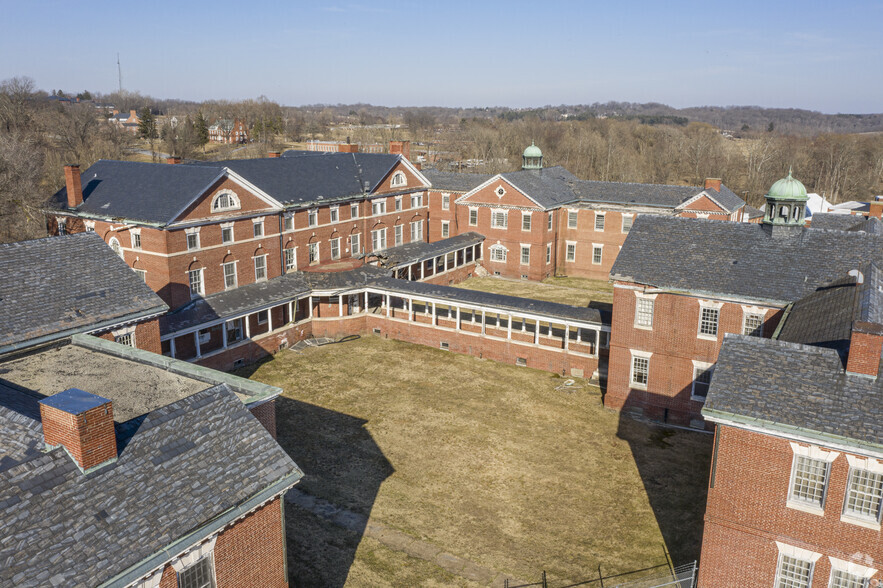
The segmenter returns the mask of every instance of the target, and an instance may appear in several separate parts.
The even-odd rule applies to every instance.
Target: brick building
[[[0,356],[17,350],[58,341],[79,333],[86,333],[156,353],[160,353],[160,336],[158,319],[169,307],[95,235],[85,234],[48,238],[0,245],[0,343]]]
[[[637,219],[611,271],[614,293],[609,375],[605,405],[657,420],[702,427],[701,412],[724,336],[728,333],[770,337],[793,303],[849,269],[871,262],[883,263],[883,232],[876,218],[844,231],[805,227],[803,216],[806,194],[803,184],[789,176],[770,187],[763,223],[726,223],[646,215]]]
[[[249,130],[248,125],[242,120],[237,118],[235,119],[220,119],[208,127],[208,131],[209,141],[217,143],[232,144],[249,143]]]
[[[66,186],[50,200],[47,211],[50,234],[95,231],[173,309],[186,305],[193,299],[278,277],[288,272],[358,259],[411,241],[424,241],[428,210],[424,196],[428,182],[412,164],[398,154],[288,154],[284,157],[175,165],[100,160],[81,175],[77,166],[66,166]]]
[[[303,477],[301,471],[274,440],[273,400],[282,390],[79,333],[66,342],[20,352],[0,359],[0,527],[3,531],[0,543],[0,584],[12,586],[55,586],[172,587],[176,586],[287,587],[283,494]]]
[[[560,166],[544,168],[542,153],[534,144],[524,151],[522,170],[494,175],[462,174],[426,169],[423,173],[432,185],[429,191],[430,221],[429,232],[430,240],[442,239],[468,231],[476,231],[486,236],[485,265],[489,271],[505,277],[539,280],[552,275],[566,275],[606,280],[618,253],[636,217],[642,215],[656,215],[736,221],[742,220],[745,203],[718,180],[710,179],[701,187],[605,182],[580,180]]]
[[[709,485],[699,580],[700,588],[727,585],[750,587],[785,586],[796,588],[862,588],[878,585],[883,577],[883,537],[881,533],[881,499],[883,495],[883,442],[879,422],[883,410],[880,366],[883,343],[883,273],[875,263],[854,266],[844,262],[841,278],[823,284],[790,306],[772,340],[727,334],[702,415],[717,427]]]

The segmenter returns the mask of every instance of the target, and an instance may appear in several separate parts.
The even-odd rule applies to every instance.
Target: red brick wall
[[[433,275],[421,281],[426,283],[440,285],[452,285],[460,283],[473,275],[476,267],[476,263],[470,263],[465,265],[443,273]]]
[[[570,276],[604,280],[608,279],[611,268],[627,235],[622,232],[623,213],[618,211],[561,208],[559,212],[557,225],[559,232],[557,245],[558,257],[558,274]],[[567,262],[566,247],[568,241],[576,243],[575,261]],[[593,244],[602,245],[602,259],[600,264],[593,263]],[[595,231],[595,220],[599,213],[604,215],[604,231]],[[577,228],[569,228],[569,213],[572,209],[577,212]]]
[[[881,351],[883,351],[883,336],[853,331],[849,351],[847,367],[847,371],[854,373],[858,373],[877,377],[881,361]]]
[[[276,419],[275,400],[265,402],[249,410],[268,431],[272,435],[275,440],[276,436]]]
[[[608,385],[604,405],[618,410],[627,407],[643,407],[648,417],[660,420],[665,419],[665,409],[669,409],[668,420],[680,424],[689,424],[690,418],[699,418],[703,402],[692,400],[693,360],[708,363],[716,362],[724,333],[742,333],[743,310],[740,304],[727,302],[720,308],[717,340],[702,339],[697,336],[699,323],[700,305],[698,297],[661,293],[655,298],[653,326],[652,331],[634,327],[636,299],[634,291],[617,286],[614,294]],[[630,383],[631,349],[653,353],[649,363],[649,373],[647,390],[632,389]],[[781,310],[767,307],[764,336],[771,336],[781,316]]]
[[[136,348],[155,353],[162,354],[161,346],[159,324],[158,318],[155,318],[136,324],[135,329],[135,342]],[[95,336],[110,341],[114,341],[115,339],[111,331],[95,334]]]
[[[114,427],[112,402],[109,402],[76,415],[42,404],[40,406],[41,418],[45,440],[48,445],[63,445],[83,469],[89,469],[109,460],[117,457],[117,451]]]
[[[284,536],[282,527],[281,500],[276,499],[241,519],[233,526],[226,529],[218,536],[214,551],[215,574],[218,588],[287,588],[288,582],[284,574],[285,567],[284,556]],[[160,588],[177,588],[177,576],[171,565],[167,565],[163,571]]]
[[[882,532],[840,521],[848,479],[849,464],[843,452],[832,462],[823,516],[786,507],[794,454],[787,440],[731,427],[718,427],[718,442],[713,487],[709,488],[700,567],[699,587],[726,586],[772,586],[778,557],[777,541],[837,558],[867,565],[870,557],[878,566],[883,559]],[[816,564],[813,586],[819,588],[827,587],[831,568],[827,557],[822,557]]]
[[[459,227],[457,215],[458,206],[454,203],[456,199],[462,196],[464,192],[452,192],[436,190],[429,190],[427,193],[429,208],[429,225],[428,242],[435,242],[444,239],[442,235],[442,221],[447,221],[449,224],[449,236],[452,237],[469,231],[470,227]],[[449,194],[449,207],[446,211],[443,207],[443,194]]]

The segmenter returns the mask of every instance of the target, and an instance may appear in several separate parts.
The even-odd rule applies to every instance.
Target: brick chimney
[[[874,378],[878,377],[883,347],[883,324],[855,321],[853,325],[851,336],[846,369],[848,373],[864,375]]]
[[[129,118],[132,119],[137,118],[137,112],[135,109],[131,109]]]
[[[704,187],[706,190],[711,189],[717,192],[721,192],[722,180],[719,178],[706,178]]]
[[[83,203],[83,197],[81,181],[81,176],[79,170],[79,164],[66,164],[64,168],[67,193],[67,203],[69,208],[75,208]]]
[[[869,203],[869,217],[875,217],[879,219],[883,220],[883,201],[876,200]]]
[[[281,152],[279,151],[269,151],[268,153],[268,157],[271,158],[277,158],[281,157]]]
[[[181,159],[180,157],[174,156],[170,156],[166,158],[166,162],[169,164],[180,164],[182,160]]]
[[[410,160],[410,141],[390,141],[389,152],[391,154],[401,154],[406,159]]]
[[[41,401],[40,408],[45,444],[51,447],[64,446],[82,470],[87,471],[97,466],[115,461],[117,457],[117,453],[112,404],[110,400],[75,388],[71,388]]]
[[[347,143],[345,144],[338,144],[338,152],[351,153],[359,153],[359,148],[358,144]]]

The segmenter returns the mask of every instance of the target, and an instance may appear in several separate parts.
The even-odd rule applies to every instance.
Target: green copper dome
[[[807,200],[807,192],[803,183],[793,177],[790,169],[787,177],[779,180],[773,184],[768,193],[767,198],[778,200]]]
[[[541,157],[543,156],[542,152],[539,147],[536,146],[532,140],[532,144],[523,151],[523,157],[530,157],[532,158],[537,157]]]

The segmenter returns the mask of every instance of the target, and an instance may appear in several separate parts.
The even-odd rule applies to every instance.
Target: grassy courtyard
[[[541,282],[522,280],[507,279],[493,276],[470,278],[456,285],[462,288],[541,300],[578,306],[587,306],[591,303],[605,303],[609,305],[613,299],[613,285],[605,281],[582,278],[556,277],[547,278]]]
[[[561,390],[563,379],[556,375],[375,337],[364,337],[357,341],[283,353],[241,374],[285,389],[277,404],[278,440],[307,474],[299,486],[304,491],[486,567],[521,579],[535,579],[544,568],[551,578],[577,580],[592,577],[600,563],[606,575],[665,562],[664,544],[677,564],[698,558],[711,445],[711,437],[693,432],[660,430],[622,417],[601,407],[599,390],[578,382],[580,389]],[[294,585],[339,586],[410,585],[417,586],[474,585],[433,565],[336,526],[292,506],[287,513],[290,571]]]

